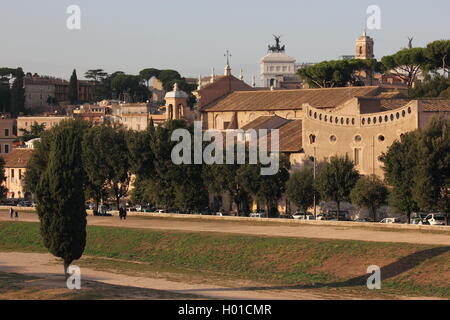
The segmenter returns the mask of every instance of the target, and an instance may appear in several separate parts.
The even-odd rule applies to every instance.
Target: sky
[[[450,0],[419,1],[415,0],[256,0],[131,0],[125,1],[109,0],[0,0],[0,67],[22,67],[24,71],[68,79],[74,67],[81,79],[87,69],[103,68],[108,72],[121,71],[134,74],[145,68],[176,69],[185,77],[209,76],[214,66],[217,74],[222,73],[226,61],[223,53],[230,49],[232,73],[237,76],[243,68],[245,80],[250,83],[251,77],[259,74],[259,59],[267,53],[267,46],[274,43],[272,34],[281,35],[282,44],[286,45],[286,53],[300,62],[316,62],[335,59],[344,54],[354,54],[355,40],[362,32],[370,15],[366,12],[369,5],[376,5],[380,8],[381,26],[380,30],[368,30],[368,34],[375,39],[375,54],[377,58],[393,53],[407,45],[409,35],[414,37],[413,46],[424,46],[433,40],[450,39]],[[69,30],[65,24],[69,16],[66,12],[69,5],[78,5],[81,10],[81,30]]]

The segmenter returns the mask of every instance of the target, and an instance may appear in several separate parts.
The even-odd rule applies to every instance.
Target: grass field
[[[92,267],[107,269],[115,269],[120,272],[169,272],[183,276],[200,275],[204,278],[253,280],[273,286],[277,286],[281,289],[294,286],[307,289],[328,288],[366,292],[367,266],[372,265],[381,266],[382,286],[381,292],[391,294],[430,296],[450,298],[450,247],[421,245],[340,240],[330,240],[250,236],[212,233],[186,233],[180,232],[88,226],[88,239],[85,255],[103,259],[89,259],[85,262]],[[37,223],[24,223],[0,222],[0,251],[35,252],[48,252],[42,245]],[[113,260],[104,258],[120,259],[120,263]]]

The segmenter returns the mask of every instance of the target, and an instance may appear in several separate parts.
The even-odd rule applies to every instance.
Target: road
[[[130,217],[125,221],[120,221],[118,217],[100,217],[88,216],[88,225],[114,227],[135,228],[159,230],[171,230],[185,232],[219,232],[223,233],[278,237],[294,237],[328,239],[356,240],[382,242],[397,242],[432,245],[450,245],[450,232],[436,232],[408,230],[385,230],[357,227],[342,226],[300,225],[293,225],[243,222],[196,220],[191,220],[172,218],[152,218]],[[35,213],[20,213],[20,221],[38,222],[38,219]],[[6,211],[0,212],[0,220],[9,221],[10,219]]]

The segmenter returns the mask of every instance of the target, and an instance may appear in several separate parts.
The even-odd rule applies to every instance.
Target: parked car
[[[400,218],[392,217],[394,218],[385,218],[380,221],[380,223],[389,224],[401,223],[400,222]]]
[[[312,214],[308,212],[298,212],[293,215],[293,219],[302,220],[316,220],[316,217]]]
[[[310,215],[310,213],[306,212],[296,212],[292,215],[293,217],[293,218],[298,220],[307,215]]]
[[[142,206],[141,211],[142,212],[155,212],[156,208],[155,208],[148,206]]]
[[[352,221],[356,222],[371,222],[369,219],[365,218],[358,218]]]
[[[283,214],[278,217],[281,219],[294,219],[293,215],[287,214]]]
[[[338,211],[336,210],[330,210],[329,212],[328,210],[328,215],[330,218],[329,220],[349,221],[348,217],[349,213],[348,211],[339,210],[339,219],[337,219],[337,215]]]
[[[418,224],[419,225],[430,225],[430,222],[426,220],[423,220],[423,219],[419,221]]]
[[[32,203],[31,201],[23,200],[25,201],[21,201],[16,205],[19,207],[32,207]]]
[[[263,218],[267,217],[265,213],[263,212],[252,212],[251,214],[250,212],[250,217],[255,218]]]
[[[411,218],[410,223],[411,224],[415,224],[420,225],[418,224],[423,224],[423,219],[419,218]]]
[[[17,205],[19,202],[19,200],[17,199],[8,198],[10,199],[6,199],[2,201],[2,204],[6,206],[17,206]]]
[[[445,216],[442,214],[437,214],[433,213],[428,215],[427,215],[424,220],[428,222],[431,225],[445,225]]]
[[[155,213],[166,213],[164,211],[166,210],[160,209],[156,209]]]

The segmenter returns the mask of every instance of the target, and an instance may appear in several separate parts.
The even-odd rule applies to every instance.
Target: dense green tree
[[[231,200],[235,203],[239,213],[242,212],[246,213],[247,209],[246,201],[248,198],[248,194],[240,185],[237,179],[237,172],[240,166],[236,164],[212,164],[210,165],[204,165],[202,173],[204,183],[210,193],[214,195],[216,199],[220,198],[222,194],[227,193],[229,194]],[[214,210],[220,210],[220,208],[215,205]],[[219,201],[214,201],[216,205]],[[223,208],[226,210],[232,208]]]
[[[431,66],[437,69],[441,69],[445,76],[445,73],[448,73],[450,65],[450,40],[438,40],[430,43],[426,46],[425,54],[428,59]]]
[[[351,85],[354,86],[359,86],[364,85],[364,79],[367,78],[372,79],[375,72],[381,71],[381,64],[375,59],[353,59],[349,60],[340,60],[326,61],[300,69],[298,71],[299,76],[312,87],[322,88],[343,87]]]
[[[37,138],[39,138],[45,130],[46,127],[44,123],[40,124],[36,122],[34,122],[31,126],[30,130],[23,128],[22,128],[18,130],[22,132],[20,139],[24,142]]]
[[[147,87],[141,83],[141,77],[134,75],[129,75],[120,73],[115,75],[111,79],[111,89],[114,96],[128,102],[142,102],[147,100],[150,94]]]
[[[192,149],[194,140],[192,137],[194,128],[183,120],[167,121],[163,126],[158,126],[155,133],[155,138],[152,142],[152,150],[154,151],[156,176],[156,181],[159,185],[166,186],[169,191],[173,194],[173,199],[169,200],[179,209],[186,211],[198,211],[206,207],[208,202],[206,188],[203,183],[202,176],[202,165],[198,164],[193,164],[193,153],[191,153],[191,164],[187,164],[175,165],[172,160],[172,149],[178,143],[170,140],[174,130],[182,128],[188,130],[191,135]],[[168,202],[167,195],[160,195],[159,191],[158,193],[167,207]]]
[[[372,85],[373,81],[374,74],[382,71],[382,64],[375,59],[352,59],[347,62],[350,64],[350,67],[353,71],[353,78],[350,82],[354,85],[363,85],[365,79],[369,79],[369,84]]]
[[[414,88],[409,88],[408,94],[410,98],[432,98],[442,96],[444,96],[445,92],[450,86],[450,80],[440,75],[436,74],[431,77],[423,82],[416,84]]]
[[[10,104],[11,94],[10,90],[9,85],[1,83],[0,84],[0,112],[4,112],[3,113],[10,111]]]
[[[417,147],[418,153],[416,158],[417,162],[415,169],[410,168],[414,173],[413,178],[414,182],[413,197],[421,209],[425,211],[438,211],[446,213],[447,224],[449,223],[450,203],[450,120],[443,118],[434,118],[428,126],[421,131],[417,143]]]
[[[38,187],[39,182],[45,171],[49,160],[49,153],[51,145],[53,138],[53,130],[42,132],[40,141],[37,141],[34,145],[34,150],[29,161],[27,165],[26,171],[24,179],[25,184],[24,188],[26,192],[30,192],[36,194]]]
[[[409,224],[411,213],[418,210],[418,205],[413,196],[414,192],[414,184],[415,170],[418,160],[417,141],[419,134],[416,130],[403,135],[400,141],[396,141],[389,147],[387,152],[382,155],[380,159],[384,164],[383,169],[385,173],[385,181],[391,188],[389,196],[389,204],[402,213],[406,213]]]
[[[405,81],[409,88],[411,87],[419,74],[426,67],[428,62],[425,56],[425,50],[422,48],[412,48],[410,49],[403,49],[392,55],[388,56],[384,56],[381,61],[385,72],[396,76]]]
[[[96,83],[100,82],[108,76],[108,73],[106,72],[102,69],[89,69],[85,74],[85,78],[88,79],[92,80]]]
[[[237,172],[237,176],[238,182],[243,189],[251,195],[258,201],[264,202],[268,216],[276,216],[278,213],[278,201],[286,190],[285,188],[286,182],[289,178],[289,171],[290,165],[288,160],[285,156],[281,155],[279,159],[279,169],[277,173],[273,175],[261,175],[261,164],[251,164],[241,165]]]
[[[71,104],[75,104],[77,103],[79,99],[78,94],[78,82],[76,70],[74,69],[69,82],[68,93],[68,98]]]
[[[131,169],[132,173],[138,176],[143,179],[147,179],[153,177],[155,174],[155,170],[154,165],[155,157],[152,148],[152,143],[154,143],[155,135],[155,129],[154,124],[152,119],[151,119],[146,131],[129,131],[127,135],[127,143],[130,156],[130,161]]]
[[[174,81],[175,80],[180,80],[182,79],[180,73],[174,70],[168,69],[166,70],[161,70],[159,74],[158,79],[162,82],[164,90],[167,91],[171,91],[173,87]]]
[[[350,200],[350,194],[357,182],[359,178],[359,172],[355,169],[354,164],[347,156],[343,157],[338,156],[330,158],[330,162],[323,165],[317,177],[316,184],[317,189],[320,194],[322,199],[326,201],[332,201],[336,202],[338,211],[340,211],[340,206],[341,202]]]
[[[38,184],[36,195],[38,204],[37,211],[41,223],[40,229],[44,245],[54,255],[63,259],[64,263],[64,271],[67,276],[67,269],[72,262],[82,256],[86,242],[86,221],[85,200],[83,191],[84,183],[84,173],[82,159],[82,149],[81,142],[85,125],[81,120],[71,120],[62,123],[53,129],[53,138],[50,148],[48,165]]]
[[[376,222],[377,220],[376,212],[381,206],[387,202],[388,190],[385,184],[377,176],[371,175],[373,176],[364,176],[359,179],[355,186],[352,190],[350,196],[351,202],[361,208],[368,208],[371,214],[372,221]]]
[[[139,75],[141,78],[141,79],[145,81],[148,88],[150,85],[150,80],[154,77],[158,78],[161,72],[160,70],[153,68],[147,68],[140,71]]]
[[[302,212],[306,212],[308,209],[314,205],[314,200],[319,201],[320,194],[316,191],[314,179],[313,172],[311,168],[306,167],[302,169],[294,171],[291,175],[289,179],[286,184],[286,193],[288,200],[297,206]]]
[[[134,186],[136,191],[133,195],[134,199],[157,205],[162,207],[166,210],[177,208],[184,211],[199,211],[207,206],[207,193],[202,178],[202,165],[187,164],[175,165],[172,160],[172,150],[177,142],[171,141],[171,136],[173,131],[180,128],[189,130],[191,136],[194,129],[182,120],[166,121],[166,123],[155,128],[151,122],[147,132],[131,133],[128,137],[128,145],[131,157],[135,159],[132,163],[132,170],[136,175],[136,180]]]
[[[84,168],[85,168],[87,179],[97,202],[99,201],[102,195],[107,190],[111,193],[115,200],[118,209],[120,205],[120,199],[127,195],[131,179],[131,163],[128,151],[126,131],[122,126],[116,126],[102,125],[90,128],[85,134],[82,141],[83,149]]]
[[[298,70],[298,75],[312,87],[322,88],[343,87],[348,85],[353,79],[354,70],[353,66],[348,61],[344,60],[337,60],[333,61],[325,61]]]
[[[24,74],[22,68],[18,68],[15,73],[15,78],[11,88],[11,94],[10,98],[11,108],[10,108],[12,116],[17,116],[25,111],[25,99],[24,78]]]
[[[18,70],[14,68],[4,67],[0,67],[0,76],[1,82],[5,82],[6,81],[9,85],[9,82],[16,76],[16,72]]]

